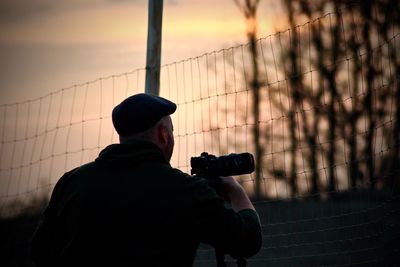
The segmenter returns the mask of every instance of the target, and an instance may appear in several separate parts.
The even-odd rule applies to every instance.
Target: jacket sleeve
[[[56,235],[58,224],[58,217],[57,213],[59,204],[61,200],[65,184],[68,177],[75,169],[71,171],[64,174],[59,180],[56,184],[52,193],[49,203],[44,212],[42,216],[42,219],[37,228],[32,238],[31,243],[31,249],[30,251],[33,262],[38,266],[51,266],[53,261],[54,254],[53,252],[55,243]]]
[[[262,243],[261,227],[258,215],[253,209],[245,209],[238,212],[233,211],[230,207],[228,207],[222,198],[218,196],[214,189],[210,187],[204,179],[200,178],[192,178],[194,181],[189,191],[193,200],[192,205],[192,220],[194,225],[195,233],[201,242],[211,245],[228,254],[235,258],[242,257],[248,258],[254,255],[260,250]]]
[[[55,238],[55,234],[57,221],[54,215],[50,213],[49,207],[47,207],[44,214],[44,217],[37,228],[35,232],[31,241],[31,256],[34,263],[38,266],[51,266],[51,262],[52,262],[51,258],[53,254],[52,247],[54,244]]]

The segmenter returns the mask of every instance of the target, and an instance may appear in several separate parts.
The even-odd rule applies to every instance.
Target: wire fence
[[[178,111],[173,117],[177,142],[172,164],[188,173],[190,157],[205,151],[218,155],[247,151],[254,152],[255,148],[251,138],[253,126],[258,125],[261,131],[263,196],[288,198],[324,192],[330,183],[335,184],[330,190],[345,190],[358,185],[370,183],[367,178],[353,177],[349,170],[354,163],[359,164],[356,176],[367,176],[369,171],[363,164],[371,161],[378,169],[392,152],[398,153],[398,146],[386,135],[397,134],[396,100],[398,57],[390,58],[398,46],[399,33],[393,30],[393,35],[385,41],[376,39],[373,47],[369,50],[358,49],[354,54],[345,42],[341,55],[336,57],[334,62],[328,58],[322,67],[312,43],[315,38],[320,38],[339,24],[341,41],[349,39],[343,20],[354,21],[354,14],[349,12],[348,17],[330,13],[303,25],[257,40],[256,44],[259,55],[260,80],[259,119],[254,121],[251,81],[252,63],[247,44],[211,52],[200,56],[165,65],[161,69],[161,95],[170,99],[178,104]],[[112,107],[127,96],[143,91],[145,70],[141,69],[126,73],[102,78],[82,84],[74,85],[35,99],[1,106],[1,157],[0,174],[2,186],[0,192],[1,202],[50,189],[63,172],[85,162],[93,160],[103,147],[117,141],[110,119]],[[334,68],[336,96],[332,95],[332,86],[320,68]],[[374,80],[368,85],[364,74],[370,70],[365,65],[367,59],[374,65]],[[251,193],[255,181],[251,175],[241,179]],[[288,66],[288,55],[297,52],[297,66]],[[372,173],[370,179],[387,176],[391,173]],[[368,154],[363,154],[369,141],[373,147]],[[367,98],[371,98],[372,108],[365,107]],[[331,130],[329,120],[337,121]],[[371,135],[367,141],[365,135]]]
[[[70,169],[94,159],[102,148],[111,143],[117,142],[117,137],[114,132],[111,121],[111,110],[114,105],[130,94],[138,93],[143,87],[144,69],[127,73],[98,79],[84,84],[74,85],[49,94],[39,98],[18,103],[2,105],[1,136],[1,165],[0,170],[1,184],[0,195],[3,213],[13,203],[22,204],[48,195],[55,183],[62,174]],[[19,212],[12,209],[6,212]]]
[[[261,179],[257,180],[254,174],[242,176],[238,178],[252,196],[257,182],[262,190],[256,204],[265,231],[264,244],[260,256],[249,262],[255,266],[273,265],[322,266],[345,266],[355,264],[373,264],[382,259],[370,255],[387,255],[383,252],[392,239],[385,239],[395,229],[387,223],[399,216],[398,200],[399,178],[400,93],[398,77],[400,73],[399,24],[386,25],[384,33],[379,25],[380,7],[372,9],[375,20],[363,17],[363,5],[354,5],[319,17],[299,26],[292,22],[290,29],[256,40],[256,54],[250,50],[251,43],[223,49],[162,66],[160,94],[178,104],[177,112],[172,116],[175,127],[175,148],[171,164],[186,172],[190,172],[189,159],[205,151],[217,155],[245,152],[255,153],[258,145],[261,150]],[[112,126],[110,114],[113,107],[128,96],[143,91],[145,70],[139,69],[134,71],[102,78],[82,84],[74,85],[35,99],[0,106],[0,191],[1,215],[8,217],[30,209],[48,196],[57,180],[64,172],[94,159],[102,148],[119,140]],[[200,266],[209,266],[212,250],[204,248],[199,250],[196,263]],[[288,205],[284,200],[296,200],[313,199],[306,203]],[[255,127],[259,128],[259,144],[253,141]],[[255,67],[259,73],[254,80]]]

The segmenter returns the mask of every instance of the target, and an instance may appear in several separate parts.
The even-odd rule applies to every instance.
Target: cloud
[[[27,21],[45,16],[72,11],[97,8],[100,7],[114,6],[123,4],[142,5],[148,5],[146,0],[69,0],[28,0],[0,0],[0,23],[5,24],[13,24]],[[170,0],[166,2],[175,2],[175,0]]]
[[[49,0],[38,0],[34,1],[16,0],[0,0],[0,23],[13,23],[18,22],[24,20],[28,20],[34,17],[40,16],[47,13],[51,12],[57,9],[57,5],[55,1]]]

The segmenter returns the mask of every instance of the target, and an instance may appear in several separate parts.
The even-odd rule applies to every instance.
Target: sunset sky
[[[147,29],[147,0],[58,0],[37,0],[33,1],[17,0],[0,0],[0,104],[19,102],[38,97],[59,89],[105,76],[118,74],[145,67]],[[164,0],[163,27],[162,64],[168,63],[246,42],[244,18],[232,0]],[[258,12],[260,37],[265,36],[285,27],[278,1],[261,1]]]

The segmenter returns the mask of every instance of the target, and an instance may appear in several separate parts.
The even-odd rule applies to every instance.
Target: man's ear
[[[167,130],[165,126],[163,124],[159,124],[157,127],[157,139],[159,143],[159,144],[164,145],[168,142],[168,134],[166,130]]]

